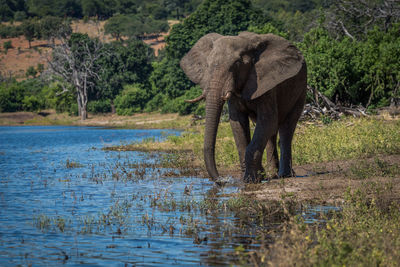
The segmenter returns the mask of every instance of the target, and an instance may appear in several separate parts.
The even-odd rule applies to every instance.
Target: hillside
[[[4,76],[17,78],[19,80],[24,79],[26,70],[30,67],[37,67],[38,64],[42,64],[46,66],[46,59],[45,55],[49,53],[51,49],[46,40],[34,40],[31,44],[31,48],[29,48],[28,42],[23,35],[15,38],[8,38],[0,39],[0,71]],[[106,21],[89,21],[85,23],[83,20],[77,20],[72,22],[71,28],[74,32],[87,34],[91,37],[96,37],[107,42],[113,41],[112,36],[104,34],[104,26]],[[163,33],[160,37],[144,40],[144,42],[150,45],[154,50],[156,55],[158,55],[158,51],[165,46],[164,37],[169,33]],[[12,48],[5,52],[4,47],[4,43],[11,40]],[[169,21],[170,26],[179,22],[174,20]]]

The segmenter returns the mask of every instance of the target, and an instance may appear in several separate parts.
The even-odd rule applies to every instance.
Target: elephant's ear
[[[288,41],[281,37],[271,34],[265,34],[261,35],[250,33],[242,33],[240,36],[251,39],[256,40],[257,47],[254,53],[254,57],[255,61],[253,69],[249,73],[248,79],[243,89],[242,94],[243,98],[247,100],[252,100],[257,98],[264,94],[286,80],[291,78],[297,74],[301,69],[304,63],[304,59],[300,51]]]
[[[200,85],[204,90],[206,83],[204,77],[205,73],[208,66],[207,62],[207,58],[213,48],[213,42],[223,36],[216,33],[210,33],[200,38],[187,54],[184,56],[180,62],[180,66],[191,81],[195,83]]]

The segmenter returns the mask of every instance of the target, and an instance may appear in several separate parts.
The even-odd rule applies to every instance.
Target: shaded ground
[[[343,193],[350,189],[360,188],[366,183],[376,183],[378,184],[391,183],[392,189],[391,197],[396,196],[400,200],[400,155],[386,155],[368,159],[345,161],[338,161],[298,166],[294,167],[297,177],[292,178],[278,179],[265,182],[260,185],[252,185],[246,186],[245,194],[251,195],[261,200],[278,200],[288,198],[293,198],[299,201],[314,202],[321,204],[340,204],[343,200]]]

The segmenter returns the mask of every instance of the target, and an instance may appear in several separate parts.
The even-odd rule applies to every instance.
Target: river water
[[[221,213],[216,217],[197,210],[207,194],[214,190],[210,180],[194,177],[177,177],[168,174],[172,170],[149,168],[158,158],[144,152],[122,152],[101,150],[105,147],[124,143],[139,142],[147,138],[161,140],[170,135],[180,135],[176,130],[126,130],[89,127],[41,126],[23,126],[19,127],[0,127],[0,266],[21,265],[46,266],[83,264],[88,265],[226,265],[234,261],[235,248],[241,245],[242,236],[234,235],[236,218],[229,212]],[[238,189],[234,187],[218,190],[220,196]]]

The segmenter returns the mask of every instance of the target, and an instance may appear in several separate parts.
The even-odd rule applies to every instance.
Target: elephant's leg
[[[266,149],[267,153],[267,168],[270,173],[274,176],[276,176],[278,172],[279,168],[279,163],[277,147],[277,135],[274,135],[268,140]]]
[[[233,97],[229,100],[229,113],[230,123],[234,137],[239,156],[240,163],[242,175],[243,177],[245,170],[245,154],[247,146],[250,142],[250,138],[249,119],[247,114],[239,111],[237,106],[238,100]]]
[[[288,115],[283,123],[279,128],[280,144],[280,159],[279,170],[278,177],[291,177],[295,176],[294,172],[292,168],[292,141],[296,126],[299,119],[303,110],[305,98],[305,92],[297,101],[294,106],[292,110]]]
[[[255,130],[251,141],[246,150],[245,161],[246,165],[246,169],[244,179],[245,183],[246,182],[254,183],[259,182],[265,177],[265,173],[262,167],[262,156],[268,142],[273,136],[277,134],[277,127],[278,123],[277,108],[275,99],[275,94],[271,93],[270,95],[266,95],[261,97],[254,102],[257,107],[257,121]]]

